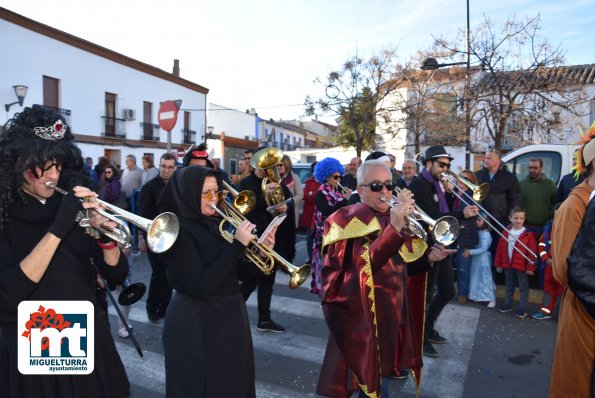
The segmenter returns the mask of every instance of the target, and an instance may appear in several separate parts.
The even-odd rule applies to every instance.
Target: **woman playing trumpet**
[[[81,152],[73,143],[73,134],[60,115],[43,107],[35,106],[15,115],[6,125],[0,141],[0,166],[3,172],[0,179],[0,397],[129,397],[129,385],[125,371],[111,336],[107,320],[96,300],[96,269],[112,284],[122,284],[128,272],[128,263],[114,242],[104,236],[99,240],[93,239],[76,226],[77,214],[84,209],[97,208],[98,202],[83,202],[79,199],[96,197],[95,193],[84,187],[89,181],[85,180]],[[17,370],[17,345],[26,325],[17,324],[17,306],[24,300],[79,300],[91,302],[95,311],[94,322],[94,371],[87,375],[24,375]],[[56,324],[60,318],[47,307],[40,311],[44,320]],[[96,226],[107,219],[91,211],[91,225]],[[60,187],[67,192],[65,196],[56,193],[47,183]],[[27,328],[43,328],[43,323]]]
[[[348,189],[343,193],[339,186],[340,177],[345,174],[345,170],[339,161],[334,158],[328,157],[317,163],[314,169],[314,175],[317,181],[323,184],[316,193],[315,202],[316,208],[314,216],[315,225],[313,246],[312,253],[312,283],[311,292],[315,294],[320,294],[320,274],[322,267],[321,249],[324,224],[325,219],[340,208],[348,205],[348,198],[352,191]]]
[[[222,237],[219,228],[220,221],[213,206],[217,204],[222,186],[221,176],[218,171],[197,166],[190,166],[179,170],[173,175],[165,188],[176,201],[180,226],[178,238],[170,250],[162,254],[167,267],[168,280],[175,291],[167,310],[163,333],[166,375],[166,397],[255,397],[253,349],[246,307],[239,288],[236,269],[240,264],[247,261],[243,255],[247,245],[257,237],[252,232],[255,225],[246,220],[242,221],[235,230],[235,240],[230,244]],[[263,243],[270,247],[274,247],[274,231],[271,231]],[[247,264],[244,269],[251,267],[254,273],[259,273],[257,266]]]

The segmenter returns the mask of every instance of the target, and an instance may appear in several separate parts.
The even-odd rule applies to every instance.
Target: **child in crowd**
[[[492,240],[491,235],[489,232],[487,223],[481,217],[477,217],[476,222],[479,238],[479,243],[474,249],[465,249],[462,256],[471,258],[470,265],[470,274],[469,299],[476,302],[488,302],[488,308],[495,308],[495,285],[492,277],[491,260],[491,255],[489,250]]]
[[[533,253],[537,253],[537,242],[533,233],[527,230],[524,225],[525,219],[525,212],[521,207],[515,206],[511,211],[509,215],[511,226],[503,231],[497,247],[494,263],[498,270],[504,270],[505,276],[505,299],[503,305],[497,310],[504,313],[512,311],[512,304],[514,292],[518,283],[520,294],[520,302],[515,315],[518,319],[527,317],[527,307],[529,295],[528,276],[532,276],[536,268],[534,254],[530,253],[525,247],[529,248]],[[525,245],[518,244],[517,241],[521,242]],[[519,251],[525,255],[520,254]]]
[[[559,299],[563,292],[563,286],[554,279],[552,267],[551,248],[552,239],[553,241],[552,228],[553,220],[549,220],[544,229],[539,241],[539,253],[541,260],[544,264],[544,280],[542,306],[539,312],[532,315],[532,318],[539,320],[548,319],[552,318],[558,297]],[[555,212],[560,204],[559,202],[554,208]]]

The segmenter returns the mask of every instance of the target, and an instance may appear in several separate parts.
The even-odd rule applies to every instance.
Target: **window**
[[[231,159],[230,162],[230,166],[229,173],[230,175],[234,175],[237,174],[237,159]]]
[[[520,181],[524,179],[528,176],[528,168],[530,159],[537,158],[542,160],[543,164],[543,168],[542,173],[548,178],[549,178],[557,184],[561,176],[561,166],[562,160],[560,154],[556,152],[544,151],[534,152],[526,153],[512,159],[506,163],[506,168],[518,177],[516,178]]]
[[[152,140],[153,138],[152,112],[152,102],[143,101],[143,121],[142,125],[143,129],[143,139],[148,140]]]
[[[117,98],[116,94],[105,92],[105,108],[104,112],[105,120],[105,136],[115,136],[116,114],[115,116],[116,108],[116,98]]]
[[[48,76],[43,76],[43,105],[49,107],[58,108],[60,107],[59,94],[59,80]]]

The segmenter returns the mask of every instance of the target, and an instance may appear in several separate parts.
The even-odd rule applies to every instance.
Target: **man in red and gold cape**
[[[412,371],[419,389],[422,351],[426,273],[433,262],[439,261],[454,251],[436,245],[428,250],[424,240],[411,238],[403,232],[407,216],[415,210],[411,191],[404,190],[400,193],[396,205],[392,208],[380,198],[390,199],[394,186],[390,171],[383,162],[367,161],[358,169],[358,190],[362,203],[342,208],[326,219],[323,241],[324,264],[322,269],[323,297],[322,306],[330,333],[316,393],[332,397],[348,397],[359,388],[360,396],[377,397],[388,396],[388,378],[408,369]],[[404,258],[409,262],[406,266]]]

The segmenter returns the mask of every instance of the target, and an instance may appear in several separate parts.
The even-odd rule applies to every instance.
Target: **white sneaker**
[[[494,301],[490,301],[487,306],[487,308],[488,308],[492,309],[496,307],[496,302]]]
[[[126,328],[124,327],[120,327],[118,331],[118,335],[123,338],[128,338],[129,336],[129,334]]]

